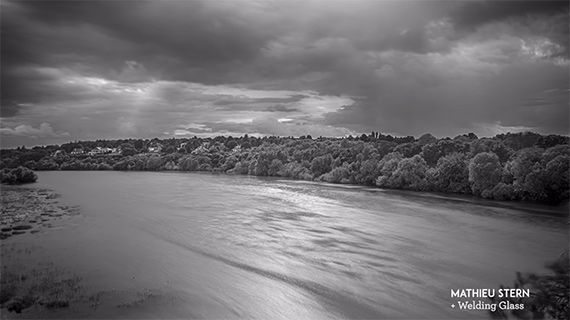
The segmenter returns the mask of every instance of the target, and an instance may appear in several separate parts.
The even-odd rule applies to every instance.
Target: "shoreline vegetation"
[[[32,183],[37,181],[37,175],[31,170],[25,167],[20,166],[13,169],[3,168],[0,172],[0,183],[7,184],[19,184]]]
[[[47,189],[42,189],[22,188],[11,186],[2,186],[2,192],[0,206],[0,239],[3,240],[13,236],[28,233],[38,233],[47,228],[52,228],[55,221],[80,214],[80,209],[75,206],[62,205],[58,200],[59,195]]]
[[[510,200],[555,205],[567,203],[570,198],[570,149],[568,136],[535,134],[531,132],[500,134],[492,138],[478,138],[474,133],[439,139],[428,133],[420,137],[394,137],[373,132],[371,134],[345,138],[279,137],[230,137],[220,136],[213,138],[132,139],[77,141],[60,145],[40,146],[30,148],[3,149],[0,154],[0,167],[6,175],[22,167],[33,170],[107,170],[130,171],[197,171],[260,176],[275,176],[301,180],[376,187],[391,189],[462,194],[497,200]]]
[[[489,311],[490,319],[509,319],[509,314],[517,319],[551,319],[564,320],[569,318],[570,314],[570,263],[568,249],[560,254],[558,258],[550,262],[545,265],[549,272],[545,274],[539,274],[533,273],[523,274],[518,271],[512,287],[518,289],[530,289],[531,294],[530,297],[515,297],[503,298],[493,297],[489,299],[493,303],[497,303],[501,301],[507,301],[513,305],[523,305],[525,309],[516,309],[507,311],[498,309],[494,311]],[[502,286],[499,288],[503,289],[506,287]]]
[[[41,246],[5,240],[24,234],[40,234],[46,230],[57,228],[56,224],[63,219],[79,215],[81,210],[77,207],[63,205],[59,200],[59,195],[48,189],[38,189],[3,186],[1,196],[0,211],[2,268],[0,268],[0,310],[18,313],[30,308],[40,306],[48,310],[67,309],[72,301],[94,301],[92,297],[86,296],[81,284],[81,277],[61,268],[50,261],[36,261],[33,257],[36,251],[41,250]]]
[[[0,269],[0,315],[1,319],[59,318],[74,319],[88,317],[103,319],[116,314],[117,310],[124,310],[143,304],[151,304],[158,299],[168,299],[160,289],[152,288],[145,288],[138,290],[103,290],[92,287],[89,276],[80,270],[72,270],[57,260],[57,253],[47,252],[42,243],[43,234],[47,232],[57,232],[61,228],[66,226],[65,220],[81,215],[80,207],[67,205],[60,201],[60,195],[48,189],[44,189],[8,186],[2,186],[0,197],[0,221],[1,229],[0,246],[2,262]],[[20,241],[20,235],[28,235],[28,240]]]

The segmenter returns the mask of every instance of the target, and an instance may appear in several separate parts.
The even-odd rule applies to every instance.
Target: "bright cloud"
[[[19,125],[13,128],[0,128],[0,133],[4,135],[13,136],[21,136],[36,139],[40,137],[68,137],[70,133],[64,132],[54,132],[50,124],[45,122],[40,124],[38,128],[28,125]]]

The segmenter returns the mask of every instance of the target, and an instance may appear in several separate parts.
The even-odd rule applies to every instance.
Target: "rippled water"
[[[499,284],[512,285],[516,271],[542,271],[544,263],[555,258],[566,247],[569,240],[564,218],[554,214],[556,208],[503,205],[482,201],[406,192],[392,192],[356,187],[344,187],[276,179],[206,174],[134,172],[41,172],[36,187],[50,188],[63,195],[63,200],[83,207],[84,215],[72,226],[41,235],[46,255],[56,257],[75,270],[80,270],[91,287],[104,293],[103,302],[114,306],[134,292],[154,292],[144,302],[129,308],[104,307],[74,317],[179,318],[253,318],[272,319],[345,318],[393,318],[420,319],[487,318],[486,313],[479,311],[468,312],[451,309],[450,288],[498,288]]]

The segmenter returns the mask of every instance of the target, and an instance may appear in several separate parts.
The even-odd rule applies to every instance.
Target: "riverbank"
[[[469,195],[498,201],[512,200],[553,205],[567,202],[570,197],[569,176],[570,150],[567,137],[560,136],[554,140],[549,136],[519,134],[480,139],[473,135],[459,136],[453,139],[437,139],[429,135],[418,139],[407,137],[403,139],[393,138],[361,137],[364,139],[349,139],[275,137],[259,139],[250,137],[236,138],[228,137],[181,139],[142,141],[87,141],[28,149],[3,150],[0,160],[0,168],[14,168],[21,166],[38,171],[89,171],[93,170],[140,171],[220,172],[245,175],[277,177],[399,190],[438,192]],[[91,149],[105,143],[108,148],[98,147],[97,151],[85,153],[85,148]],[[120,147],[121,153],[104,153],[110,149]]]
[[[0,251],[1,258],[0,277],[0,319],[16,319],[51,318],[66,319],[89,318],[110,318],[118,316],[125,318],[140,318],[145,313],[139,313],[133,317],[133,309],[149,309],[157,299],[165,300],[165,294],[158,289],[141,288],[134,290],[126,290],[114,287],[103,289],[96,285],[97,280],[92,279],[93,275],[88,269],[73,267],[74,262],[61,256],[61,252],[70,250],[77,238],[69,238],[68,233],[84,223],[81,219],[83,212],[79,206],[70,205],[61,200],[60,195],[49,189],[2,185],[0,197],[0,220],[1,230]],[[45,243],[59,238],[60,245],[55,246]]]
[[[0,212],[0,239],[6,239],[10,237],[27,233],[38,233],[47,228],[52,228],[55,221],[75,216],[80,214],[80,207],[64,205],[58,201],[59,195],[48,189],[39,189],[11,186],[2,186],[2,190]]]
[[[59,201],[59,195],[49,189],[39,189],[11,186],[2,186],[0,201],[1,249],[2,265],[0,272],[0,302],[1,312],[5,317],[10,313],[20,313],[25,310],[37,306],[47,309],[58,309],[69,308],[70,302],[78,300],[85,300],[86,298],[82,291],[81,277],[60,267],[52,261],[38,258],[38,254],[41,250],[41,233],[51,230],[56,233],[61,221],[80,215],[80,207],[64,205]],[[15,238],[27,236],[34,237],[25,239],[30,241],[19,241]]]

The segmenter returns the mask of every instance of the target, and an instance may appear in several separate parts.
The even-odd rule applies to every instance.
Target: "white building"
[[[71,151],[71,155],[77,155],[84,154],[84,150],[80,148],[76,148]]]

